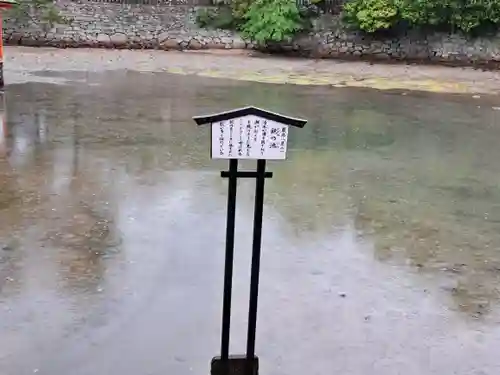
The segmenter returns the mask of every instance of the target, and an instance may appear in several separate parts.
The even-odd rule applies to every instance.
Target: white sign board
[[[211,125],[211,158],[216,159],[237,159],[282,160],[286,159],[289,126],[301,128],[306,124],[307,120],[282,115],[252,106],[236,109],[219,113],[192,117],[198,125]]]
[[[288,125],[277,122],[254,115],[248,115],[211,123],[211,155],[213,159],[254,159],[283,160],[286,158],[288,134]]]

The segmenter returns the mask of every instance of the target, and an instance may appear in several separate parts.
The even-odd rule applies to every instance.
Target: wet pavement
[[[497,375],[500,370],[500,313],[500,122],[497,97],[472,98],[459,96],[339,88],[264,84],[161,73],[117,71],[86,73],[67,71],[38,74],[48,82],[32,81],[10,85],[5,96],[7,119],[0,142],[0,374],[101,375],[208,374],[210,358],[219,351],[226,193],[226,184],[218,175],[226,163],[209,161],[209,131],[195,127],[191,116],[252,104],[311,120],[303,130],[293,130],[288,161],[269,164],[275,178],[267,180],[257,346],[262,375],[324,374],[370,375]],[[238,200],[232,353],[244,353],[253,202],[253,182],[241,181]]]
[[[261,54],[255,52],[238,50],[215,50],[183,52],[146,50],[67,49],[17,47],[7,47],[5,66],[8,82],[15,83],[24,82],[28,76],[30,81],[54,82],[54,75],[60,78],[60,73],[75,71],[79,72],[79,78],[84,79],[89,72],[102,72],[119,69],[146,72],[164,72],[183,75],[195,75],[203,77],[222,78],[245,81],[281,84],[314,85],[324,85],[334,87],[350,87],[373,88],[384,90],[417,90],[429,92],[483,94],[491,94],[500,95],[500,71],[483,71],[470,68],[454,68],[439,66],[373,64],[356,61],[345,62],[333,59],[318,60],[297,58],[293,59]],[[32,77],[32,71],[52,73],[49,77],[45,76]]]

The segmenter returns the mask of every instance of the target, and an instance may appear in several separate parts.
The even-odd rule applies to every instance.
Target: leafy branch
[[[245,21],[242,27],[242,32],[244,36],[261,44],[272,42],[290,41],[293,36],[304,28],[302,18],[299,10],[297,7],[295,0],[255,0],[250,5],[244,17]]]
[[[13,19],[20,23],[28,23],[44,29],[49,29],[53,27],[57,24],[67,24],[71,23],[71,19],[61,14],[60,10],[53,0],[17,0],[17,3],[7,13],[7,18]]]
[[[500,26],[500,0],[349,0],[344,6],[343,12],[346,22],[370,33],[382,30],[396,29],[400,26],[436,30],[445,30],[453,32],[460,31],[467,34],[478,34],[489,31],[497,32]]]

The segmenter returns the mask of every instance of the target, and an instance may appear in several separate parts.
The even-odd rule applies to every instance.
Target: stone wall
[[[350,30],[340,21],[339,17],[323,17],[316,21],[315,32],[298,38],[294,43],[285,48],[304,55],[326,58],[362,58],[374,60],[395,60],[443,63],[462,65],[488,64],[497,67],[500,63],[500,33],[494,36],[479,38],[468,38],[460,34],[438,33],[424,34],[417,32],[410,33],[406,35],[395,37],[377,38],[363,33]]]
[[[79,2],[59,0],[58,4],[64,14],[72,20],[71,25],[59,25],[51,30],[43,30],[32,24],[21,24],[18,20],[7,19],[4,24],[4,38],[8,44],[18,44],[34,46],[82,47],[178,49],[242,49],[255,47],[231,31],[200,29],[195,23],[196,8],[188,6],[174,5],[130,5],[96,2],[83,0]],[[300,36],[291,44],[278,46],[280,51],[309,57],[328,58],[416,61],[450,63],[461,65],[488,64],[495,67],[500,65],[500,35],[484,38],[468,39],[456,34],[436,33],[431,35],[411,34],[397,38],[374,38],[361,33],[348,30],[337,17],[325,16],[316,21],[314,32]]]
[[[165,49],[235,48],[239,49],[247,47],[246,43],[233,32],[220,30],[208,30],[197,28],[195,21],[196,8],[180,5],[134,5],[88,1],[77,1],[60,0],[56,2],[65,16],[72,21],[69,25],[58,25],[50,30],[43,30],[37,25],[7,18],[4,23],[4,39],[7,44],[18,44],[32,46],[74,47],[97,47],[142,49],[146,48]]]

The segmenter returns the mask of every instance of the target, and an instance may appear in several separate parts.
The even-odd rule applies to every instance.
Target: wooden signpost
[[[288,135],[290,126],[302,128],[306,124],[306,120],[285,116],[251,106],[211,115],[193,117],[198,125],[210,124],[211,128],[211,158],[216,159],[229,159],[229,171],[221,171],[221,177],[228,178],[228,189],[224,285],[222,326],[221,347],[221,356],[213,358],[211,365],[211,375],[233,375],[237,374],[258,375],[258,359],[255,355],[255,343],[257,316],[262,228],[265,178],[272,178],[272,172],[266,172],[266,160],[282,160],[286,159]],[[232,286],[237,182],[237,178],[256,178],[251,274],[246,355],[229,356]],[[238,171],[238,159],[246,159],[257,160],[257,171]]]

